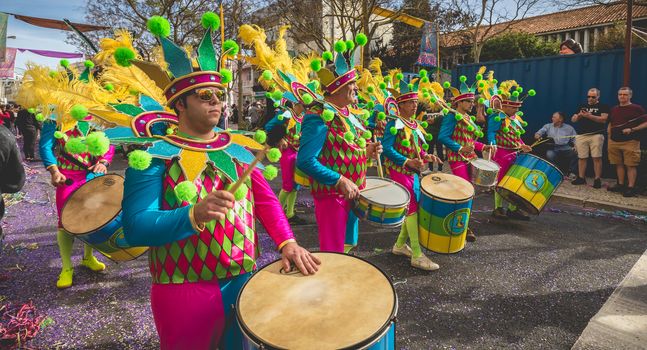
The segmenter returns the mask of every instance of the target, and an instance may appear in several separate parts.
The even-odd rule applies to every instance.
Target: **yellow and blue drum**
[[[302,171],[297,167],[295,165],[294,178],[294,182],[299,185],[305,188],[309,188],[310,186],[310,177]]]
[[[421,181],[421,194],[418,212],[419,232],[419,240],[421,245],[434,252],[447,254],[459,252],[464,248],[467,230],[471,214],[472,201],[475,191],[472,184],[460,177],[449,174],[436,173],[425,176]]]
[[[395,349],[395,325],[398,308],[397,294],[387,275],[374,265],[360,258],[338,253],[320,252],[314,253],[322,262],[317,273],[306,277],[297,272],[284,272],[280,259],[260,269],[248,280],[239,293],[236,304],[237,320],[245,339],[243,349],[351,349],[390,350]]]
[[[499,182],[496,188],[497,192],[508,201],[516,205],[525,211],[531,214],[538,215],[542,210],[552,195],[563,181],[563,173],[555,166],[549,162],[532,154],[523,153],[518,155],[516,161],[509,169],[505,175]]]
[[[74,236],[97,250],[110,259],[116,262],[127,261],[135,259],[147,251],[149,247],[132,247],[125,241],[123,231],[121,205],[123,194],[123,188],[124,178],[114,173],[97,177],[85,183],[70,195],[61,212],[61,222],[65,230]]]
[[[381,226],[394,227],[400,226],[405,218],[409,207],[410,197],[409,193],[405,187],[390,179],[371,176],[366,176],[366,187],[360,191],[360,196],[353,207],[353,211],[359,219],[365,220],[369,223]]]

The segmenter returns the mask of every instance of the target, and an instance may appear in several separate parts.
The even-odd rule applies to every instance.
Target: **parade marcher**
[[[358,220],[351,210],[353,203],[365,186],[367,159],[377,157],[381,151],[380,143],[368,143],[372,136],[370,132],[366,130],[362,119],[368,119],[370,112],[366,111],[356,116],[349,107],[357,102],[357,72],[354,68],[354,41],[336,41],[335,46],[336,56],[332,64],[328,64],[324,68],[318,58],[313,60],[311,66],[317,73],[324,97],[309,104],[305,103],[307,110],[302,123],[302,135],[297,160],[297,167],[311,178],[311,189],[314,199],[316,219],[319,231],[320,251],[344,252],[345,244],[356,245]],[[360,33],[355,40],[361,46],[366,44],[366,36]],[[326,62],[333,59],[332,52],[324,52],[322,57]]]
[[[441,162],[434,154],[427,154],[425,150],[428,146],[424,137],[428,137],[423,126],[415,119],[418,102],[419,79],[415,78],[411,83],[405,80],[402,73],[392,74],[390,90],[396,100],[398,106],[396,118],[388,121],[383,139],[385,167],[390,178],[406,188],[410,196],[410,201],[406,217],[395,244],[392,249],[392,253],[409,257],[413,267],[429,271],[438,269],[439,265],[432,261],[423,253],[419,242],[418,223],[418,204],[420,192],[420,182],[419,175],[426,163]],[[406,244],[408,238],[410,242],[410,246]]]
[[[453,97],[451,102],[455,109],[444,115],[439,134],[439,139],[448,150],[446,156],[453,174],[471,182],[469,162],[474,159],[478,158],[475,151],[485,151],[490,152],[493,147],[482,143],[478,141],[479,137],[483,136],[482,132],[476,123],[476,117],[469,114],[473,109],[476,88],[476,84],[471,87],[466,84],[466,76],[460,76],[461,85],[459,89],[455,88],[450,88]],[[467,230],[466,240],[472,242],[476,241],[476,236],[470,226]],[[484,77],[479,73],[476,78],[477,84]],[[446,83],[446,87],[450,84]]]
[[[215,49],[212,39],[221,22],[216,14],[209,12],[202,17],[202,24],[207,29],[198,49],[195,68],[185,50],[166,38],[170,33],[170,23],[165,19],[155,15],[147,23],[149,29],[161,42],[165,61],[173,79],[157,74],[164,71],[155,64],[134,59],[136,55],[129,40],[120,39],[121,46],[112,51],[113,65],[106,67],[104,74],[117,82],[128,82],[128,90],[140,92],[139,103],[121,107],[118,113],[99,113],[101,117],[121,126],[107,131],[113,142],[141,143],[149,148],[131,152],[124,185],[123,218],[125,238],[131,246],[149,246],[150,271],[152,276],[151,306],[162,349],[242,349],[242,335],[231,311],[237,295],[256,267],[259,243],[254,221],[258,218],[282,254],[284,267],[288,272],[295,266],[305,275],[315,273],[319,261],[296,243],[286,218],[265,177],[274,178],[278,171],[275,167],[260,165],[246,148],[259,150],[259,156],[267,152],[263,145],[242,135],[220,130],[216,126],[221,116],[224,91],[231,79],[231,72],[223,68],[225,59],[233,57],[238,51],[237,43],[227,40],[221,51]],[[280,153],[276,148],[266,153],[269,160],[277,161]],[[132,80],[133,74],[147,79]],[[175,112],[165,111],[164,104]],[[130,67],[122,69],[114,64]]]
[[[57,288],[67,288],[72,285],[74,271],[71,259],[74,237],[64,230],[61,220],[61,211],[71,194],[92,178],[105,174],[114,154],[114,147],[110,145],[104,133],[96,130],[94,120],[89,114],[88,107],[82,104],[75,104],[71,99],[74,95],[84,102],[83,94],[105,95],[105,101],[117,101],[111,92],[97,85],[91,73],[94,66],[92,61],[86,61],[84,71],[78,75],[73,72],[67,60],[61,60],[61,66],[65,69],[50,73],[48,68],[30,66],[25,73],[24,80],[18,98],[23,106],[34,106],[25,111],[40,123],[44,121],[39,146],[40,155],[44,165],[51,175],[51,182],[56,188],[56,206],[59,219],[58,224],[57,239],[62,265],[62,269],[57,282]],[[84,243],[84,252],[81,264],[95,272],[104,271],[105,264],[97,260],[93,253],[93,248]],[[76,89],[73,94],[63,93],[64,89]],[[55,119],[45,120],[47,115],[52,115]],[[81,93],[77,90],[86,88]],[[40,111],[36,110],[37,105]]]

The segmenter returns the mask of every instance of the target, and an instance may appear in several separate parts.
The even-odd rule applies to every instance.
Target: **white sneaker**
[[[428,271],[438,270],[440,266],[431,260],[423,254],[423,255],[417,258],[411,258],[411,266],[415,267],[416,268]]]
[[[409,257],[413,256],[412,255],[412,251],[410,247],[406,244],[405,244],[401,247],[397,247],[397,245],[394,245],[392,249],[392,253],[396,255],[401,255]]]

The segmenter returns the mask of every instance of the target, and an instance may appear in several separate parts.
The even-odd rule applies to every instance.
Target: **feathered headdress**
[[[355,41],[349,40],[345,41],[341,40],[335,42],[334,47],[335,54],[333,62],[333,54],[329,51],[325,51],[322,55],[323,62],[331,62],[322,68],[322,61],[318,58],[311,61],[311,68],[316,72],[324,94],[333,94],[341,88],[349,83],[357,80],[358,74],[355,68],[355,56],[367,42],[366,34],[360,33],[356,36]]]

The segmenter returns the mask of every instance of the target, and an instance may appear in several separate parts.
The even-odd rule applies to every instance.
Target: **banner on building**
[[[433,23],[426,21],[422,29],[422,37],[419,56],[416,62],[417,65],[428,67],[437,67],[439,55],[438,34],[436,27]]]
[[[5,60],[2,62],[0,62],[0,78],[14,78],[14,68],[17,49],[13,48],[6,48],[4,52],[5,52]]]
[[[4,62],[6,58],[6,43],[7,35],[8,19],[8,15],[4,13],[0,12],[0,63]]]

